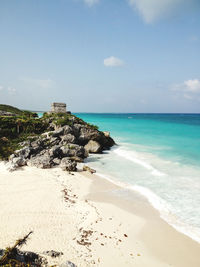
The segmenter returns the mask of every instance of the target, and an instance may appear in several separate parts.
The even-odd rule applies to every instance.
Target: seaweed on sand
[[[29,237],[33,232],[31,230],[27,235],[22,238],[17,240],[13,246],[11,247],[6,248],[3,252],[3,256],[0,259],[0,266],[6,266],[4,265],[11,266],[27,266],[25,265],[33,266],[35,265],[40,266],[40,264],[36,264],[36,260],[40,257],[36,254],[31,252],[27,252],[23,253],[17,248],[21,248],[25,243],[26,245],[27,240]]]

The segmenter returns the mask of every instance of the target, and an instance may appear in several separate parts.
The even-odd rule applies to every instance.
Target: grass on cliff
[[[68,125],[70,126],[74,124],[75,123],[85,125],[92,129],[97,130],[98,130],[98,126],[88,123],[74,115],[67,113],[44,113],[42,119],[44,120],[48,120],[49,122],[53,122],[55,125],[60,126]]]
[[[0,110],[3,111],[9,112],[12,113],[19,115],[23,115],[23,111],[15,107],[8,105],[0,104]]]
[[[10,155],[16,150],[20,148],[19,143],[23,141],[26,141],[29,136],[32,135],[38,135],[46,131],[48,127],[48,124],[43,121],[39,119],[31,118],[28,116],[23,116],[25,115],[21,116],[17,116],[13,117],[5,116],[0,116],[0,159],[5,160],[7,160]]]
[[[37,114],[29,111],[23,110],[21,110],[15,107],[9,105],[1,104],[0,105],[0,111],[4,111],[12,113],[19,116],[26,116],[33,117],[37,117]]]

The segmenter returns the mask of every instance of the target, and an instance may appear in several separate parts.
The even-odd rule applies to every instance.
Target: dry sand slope
[[[82,175],[81,173],[69,174],[58,169],[43,170],[29,167],[11,173],[7,172],[1,163],[0,172],[0,234],[0,249],[13,244],[15,240],[33,230],[33,234],[23,249],[33,251],[43,255],[45,251],[54,250],[64,254],[55,258],[48,257],[50,265],[55,264],[60,265],[68,260],[79,266],[110,266],[163,267],[167,266],[186,267],[200,267],[200,261],[197,256],[200,251],[199,245],[188,238],[178,233],[158,218],[157,213],[146,204],[138,210],[138,206],[142,203],[140,199],[135,198],[134,214],[128,207],[128,202],[114,195],[120,188],[92,175]],[[146,218],[140,214],[142,209],[146,214]],[[168,249],[165,254],[165,244]],[[157,236],[163,233],[163,237]],[[149,224],[146,219],[150,219]]]

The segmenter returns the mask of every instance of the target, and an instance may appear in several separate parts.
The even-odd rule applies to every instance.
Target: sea
[[[111,137],[115,140],[116,144],[112,149],[101,154],[93,154],[87,160],[87,164],[97,170],[99,175],[123,187],[127,190],[140,193],[149,201],[152,206],[158,210],[162,218],[179,231],[189,236],[193,239],[200,243],[200,114],[146,114],[130,113],[126,114],[110,113],[76,113],[77,116],[88,122],[98,126],[100,130],[110,132]]]
[[[115,140],[116,144],[110,151],[106,151],[101,155],[92,155],[88,160],[88,164],[95,169],[102,176],[130,190],[138,192],[147,198],[151,205],[160,212],[160,216],[179,231],[189,236],[193,239],[200,243],[200,114],[112,114],[78,113],[76,115],[88,122],[98,126],[101,131],[109,131],[111,136]]]

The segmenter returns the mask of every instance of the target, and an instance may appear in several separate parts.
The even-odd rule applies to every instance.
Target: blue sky
[[[61,0],[0,0],[0,9],[0,103],[10,104],[20,108],[36,110],[49,110],[51,102],[66,102],[70,111],[78,112],[200,112],[200,4],[198,0]]]

